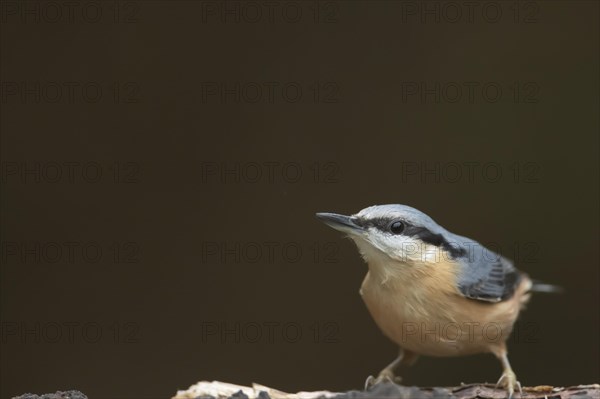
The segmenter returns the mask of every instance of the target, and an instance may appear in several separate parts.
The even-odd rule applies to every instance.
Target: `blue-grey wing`
[[[467,298],[485,302],[490,302],[494,303],[503,301],[511,298],[515,292],[522,277],[521,272],[515,268],[511,261],[497,254],[478,244],[469,250],[468,257],[462,259],[463,266],[459,275],[458,286],[460,292]]]

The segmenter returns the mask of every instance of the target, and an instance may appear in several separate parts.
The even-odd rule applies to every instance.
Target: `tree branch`
[[[456,387],[414,387],[402,386],[391,383],[378,384],[366,391],[331,392],[326,391],[287,393],[257,384],[249,387],[215,381],[211,382],[203,381],[191,386],[188,390],[180,391],[171,399],[224,399],[228,398],[239,399],[307,399],[327,398],[344,399],[502,399],[507,397],[506,390],[498,388],[491,384],[466,384]],[[515,392],[513,399],[600,399],[600,384],[565,387],[539,386],[533,387],[523,387],[523,394]]]

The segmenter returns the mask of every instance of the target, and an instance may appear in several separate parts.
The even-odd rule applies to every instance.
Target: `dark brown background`
[[[500,246],[521,268],[537,278],[566,287],[564,296],[536,296],[521,320],[526,331],[510,344],[512,363],[523,384],[572,385],[599,381],[598,200],[598,3],[593,1],[519,3],[515,21],[514,2],[497,2],[503,13],[498,23],[477,8],[471,24],[465,15],[455,23],[446,3],[428,2],[433,14],[406,14],[413,2],[317,2],[321,14],[314,20],[315,2],[297,2],[303,15],[296,23],[283,17],[279,5],[270,21],[266,5],[259,6],[263,16],[257,22],[234,1],[225,21],[205,11],[217,3],[186,1],[116,2],[121,14],[114,20],[115,2],[101,2],[102,19],[97,23],[79,13],[56,20],[36,1],[24,17],[2,8],[2,233],[1,308],[2,314],[1,397],[76,388],[95,398],[165,398],[201,379],[247,384],[257,382],[289,391],[358,388],[395,356],[395,348],[373,324],[357,292],[366,269],[352,243],[314,220],[316,210],[352,213],[372,204],[403,203],[422,209],[451,231]],[[404,374],[406,384],[438,385],[497,380],[501,368],[492,355],[455,359],[424,358]],[[402,96],[403,81],[449,88],[471,82],[500,85],[503,95],[494,103],[476,91],[472,103],[464,96],[457,102]],[[238,102],[202,96],[206,81],[251,88],[253,84],[301,85],[303,95],[295,103],[276,90],[272,103],[265,93],[253,104],[248,94]],[[100,262],[62,257],[53,264],[48,254],[20,259],[9,251],[11,244],[96,243],[104,250]],[[247,165],[295,162],[303,177],[292,183],[293,174],[251,182],[244,175],[201,178],[208,162]],[[451,164],[492,164],[504,174],[496,183],[476,172],[474,181],[401,175],[413,162],[438,165],[447,173]],[[47,173],[53,164],[101,165],[102,179],[88,182],[77,173],[74,179],[11,175],[10,168],[35,167],[36,161]],[[247,252],[221,257],[203,252],[210,243],[264,247],[269,242],[278,243],[272,260],[264,254],[254,263]],[[100,85],[103,97],[95,103],[76,90],[73,101],[63,98],[52,104],[51,82]],[[264,337],[253,343],[241,334],[202,337],[202,324],[259,326]],[[297,343],[277,329],[272,343],[265,337],[267,322],[297,326],[303,334]],[[15,84],[36,87],[48,91],[39,98],[10,94]],[[297,262],[282,256],[281,247],[297,245],[303,253]],[[82,332],[83,324],[100,328],[98,343]],[[114,243],[130,252],[114,259]],[[526,93],[515,101],[515,86],[524,85]],[[126,172],[114,182],[115,162]],[[76,324],[72,341],[68,336],[68,322]],[[23,336],[13,331],[21,325],[31,330]],[[515,245],[524,250],[516,257],[511,249]],[[57,324],[61,337],[52,343]],[[323,91],[315,100],[315,83]],[[515,162],[522,174],[514,179]],[[115,99],[114,84],[122,90]]]

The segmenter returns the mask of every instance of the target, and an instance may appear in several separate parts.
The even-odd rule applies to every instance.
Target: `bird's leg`
[[[518,388],[520,394],[522,397],[522,387],[510,365],[507,354],[506,346],[504,346],[496,353],[495,353],[499,360],[501,361],[503,369],[503,373],[496,385],[496,387],[502,387],[507,389],[508,394],[508,398],[511,399],[513,395],[515,388]]]
[[[417,355],[412,352],[400,348],[397,358],[384,368],[379,374],[377,378],[370,376],[367,379],[365,383],[365,389],[382,382],[392,382],[397,383],[401,382],[401,377],[395,375],[394,371],[401,365],[412,365],[416,361]]]

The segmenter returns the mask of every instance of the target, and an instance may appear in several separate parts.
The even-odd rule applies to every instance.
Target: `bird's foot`
[[[383,383],[387,383],[391,382],[392,383],[399,384],[402,380],[402,378],[394,375],[394,373],[390,370],[385,369],[380,372],[377,378],[373,377],[374,376],[369,376],[365,382],[365,390],[366,390],[378,384]]]
[[[518,388],[520,394],[522,397],[522,387],[515,374],[512,370],[506,370],[502,375],[498,381],[495,387],[502,387],[507,389],[508,395],[508,399],[511,399],[513,396],[515,388]]]

